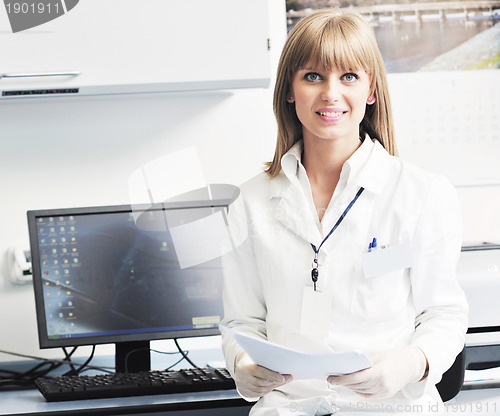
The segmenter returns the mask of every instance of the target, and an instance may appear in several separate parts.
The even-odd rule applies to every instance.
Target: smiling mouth
[[[346,112],[340,111],[342,112],[325,112],[321,111],[323,112],[318,112],[316,113],[322,116],[329,117],[339,117],[345,113]]]

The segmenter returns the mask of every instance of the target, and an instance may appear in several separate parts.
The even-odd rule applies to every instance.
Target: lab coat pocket
[[[412,266],[412,252],[410,243],[407,242],[395,245],[367,252],[364,253],[362,258],[364,274],[366,278],[371,278],[394,271]]]
[[[408,304],[411,286],[408,268],[402,268],[382,274],[368,278],[364,274],[359,274],[353,292],[351,307],[351,311],[356,318],[365,322],[375,322],[396,320],[400,318]]]

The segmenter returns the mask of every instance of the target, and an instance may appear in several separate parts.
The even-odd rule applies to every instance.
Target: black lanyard
[[[312,266],[311,277],[314,285],[314,289],[316,292],[316,283],[318,279],[319,274],[318,267],[318,253],[322,246],[326,241],[332,234],[340,224],[359,197],[364,190],[361,186],[355,196],[346,208],[330,231],[327,236],[326,236],[318,247],[311,243],[311,246],[315,254]]]

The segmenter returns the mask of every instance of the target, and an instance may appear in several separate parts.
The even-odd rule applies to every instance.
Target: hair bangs
[[[312,25],[305,30],[310,33],[306,33],[302,38],[303,43],[301,48],[300,55],[295,58],[296,70],[304,68],[309,65],[322,67],[329,71],[336,69],[347,72],[351,71],[364,70],[368,73],[373,74],[376,63],[376,57],[372,54],[373,46],[371,39],[360,38],[359,29],[357,28],[358,22],[351,20],[349,16],[340,15],[333,17],[329,16],[327,20],[323,21],[320,27]]]

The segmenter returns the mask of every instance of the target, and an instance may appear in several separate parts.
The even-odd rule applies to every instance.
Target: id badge
[[[332,301],[333,296],[332,296],[331,292],[315,290],[311,287],[305,287],[303,292],[301,316],[300,332],[307,335],[324,336],[328,336],[329,332]]]

